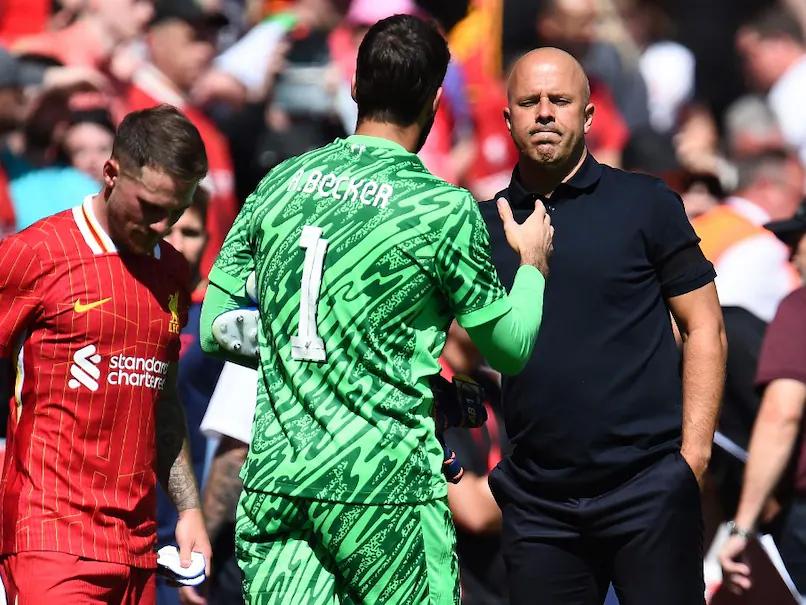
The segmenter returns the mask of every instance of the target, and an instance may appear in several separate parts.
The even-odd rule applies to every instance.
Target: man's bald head
[[[590,101],[590,88],[588,79],[580,63],[571,54],[556,48],[546,47],[534,50],[521,57],[513,66],[508,82],[508,106],[505,110],[504,117],[513,139],[521,154],[522,160],[544,168],[563,170],[567,162],[576,162],[582,155],[585,146],[584,137],[592,123],[594,108]]]
[[[590,84],[582,66],[572,55],[565,51],[554,47],[544,47],[530,51],[518,59],[512,67],[508,80],[507,87],[508,97],[511,102],[513,89],[519,84],[518,79],[528,78],[536,71],[543,71],[552,70],[567,74],[570,85],[575,87],[575,91],[579,93],[586,106],[590,100]]]

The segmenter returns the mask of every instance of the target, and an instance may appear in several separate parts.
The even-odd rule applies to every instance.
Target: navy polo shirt
[[[507,490],[579,497],[592,496],[617,486],[664,455],[680,448],[682,415],[681,355],[674,340],[666,299],[695,290],[715,279],[715,271],[699,250],[699,240],[686,217],[680,198],[656,178],[626,172],[599,164],[589,153],[577,173],[543,200],[555,226],[554,249],[545,291],[543,319],[532,357],[520,375],[503,378],[503,403],[506,427],[515,451],[493,471],[491,483],[498,495]],[[479,204],[491,236],[492,258],[505,286],[511,287],[520,259],[508,246],[494,201]],[[495,196],[507,198],[519,223],[526,219],[539,196],[524,189],[516,169],[509,187]]]

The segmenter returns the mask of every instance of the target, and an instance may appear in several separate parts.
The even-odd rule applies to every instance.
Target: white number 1
[[[316,314],[322,279],[324,259],[328,244],[328,240],[322,239],[322,230],[318,227],[304,226],[300,240],[300,247],[306,250],[305,254],[300,297],[300,308],[298,334],[291,337],[292,351],[292,359],[299,360],[320,362],[326,360],[326,353],[323,340],[317,334]]]

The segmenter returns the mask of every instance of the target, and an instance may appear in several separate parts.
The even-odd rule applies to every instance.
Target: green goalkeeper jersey
[[[429,377],[440,370],[438,361],[452,317],[468,328],[493,320],[508,312],[510,303],[490,259],[488,233],[472,195],[429,174],[416,155],[386,139],[354,135],[284,162],[270,172],[246,202],[227,237],[209,278],[215,285],[235,295],[242,295],[248,274],[255,269],[261,321],[259,378],[251,447],[241,475],[247,489],[331,501],[365,503],[414,503],[444,496],[447,488],[441,473],[442,451],[435,435]]]

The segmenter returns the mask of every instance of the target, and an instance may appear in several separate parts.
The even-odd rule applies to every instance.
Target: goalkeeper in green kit
[[[353,93],[359,112],[356,134],[284,162],[271,171],[245,203],[215,262],[202,312],[202,346],[206,351],[246,365],[258,365],[258,392],[250,450],[241,474],[244,484],[238,511],[236,542],[246,601],[255,604],[305,605],[323,603],[436,604],[459,603],[459,583],[454,531],[441,470],[444,455],[436,436],[429,379],[440,371],[437,361],[454,316],[467,331],[493,367],[505,373],[517,373],[530,356],[539,326],[553,230],[540,202],[525,223],[516,223],[505,200],[497,202],[509,243],[522,262],[511,291],[507,295],[491,263],[487,230],[472,195],[429,174],[416,155],[431,128],[449,58],[446,42],[435,27],[415,17],[397,15],[374,24],[360,45]],[[254,304],[258,300],[259,324],[228,320],[234,310]]]

